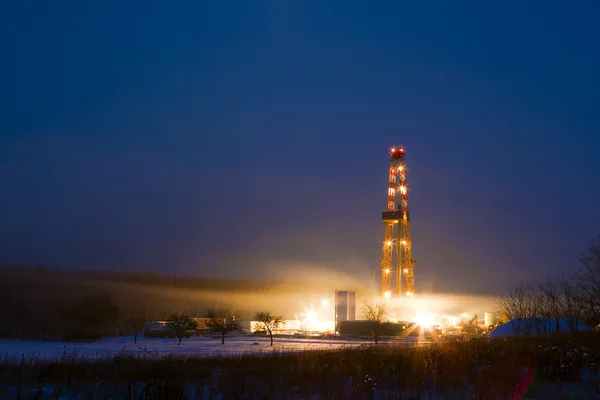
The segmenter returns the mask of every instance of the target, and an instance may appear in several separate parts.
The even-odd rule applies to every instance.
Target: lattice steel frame
[[[381,269],[381,295],[388,298],[393,294],[397,296],[405,295],[410,296],[415,295],[414,274],[415,261],[412,256],[412,245],[410,229],[410,219],[407,196],[406,167],[403,148],[392,148],[390,152],[390,163],[388,183],[388,204],[387,211],[383,212],[382,218],[385,226],[382,248]],[[392,277],[396,277],[395,283],[392,287]]]

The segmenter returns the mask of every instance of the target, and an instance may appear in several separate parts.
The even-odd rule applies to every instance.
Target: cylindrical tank
[[[497,320],[497,316],[495,312],[485,312],[485,319],[484,317],[485,322],[485,326],[491,326],[496,325]]]

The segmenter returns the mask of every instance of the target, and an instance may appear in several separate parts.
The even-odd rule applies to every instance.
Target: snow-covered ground
[[[180,345],[177,340],[138,337],[136,345],[132,337],[120,337],[103,339],[90,343],[79,343],[49,342],[4,340],[0,341],[0,356],[4,357],[23,356],[50,359],[67,355],[75,355],[79,357],[108,357],[126,353],[134,355],[162,356],[171,355],[200,356],[239,355],[250,353],[282,352],[333,349],[351,346],[358,346],[372,343],[367,341],[357,341],[329,340],[314,338],[275,338],[271,348],[269,339],[265,337],[243,336],[226,337],[224,346],[220,339],[204,337],[194,337],[183,340]]]
[[[561,318],[557,320],[553,319],[533,318],[517,318],[505,323],[497,326],[489,335],[490,338],[498,338],[518,336],[522,336],[526,332],[531,336],[541,336],[550,335],[556,333],[557,322],[559,332],[566,333],[571,332],[572,328],[579,332],[586,332],[591,330],[585,323],[580,321],[574,322],[570,320]]]
[[[51,359],[68,355],[91,358],[108,357],[123,354],[145,357],[157,357],[173,355],[206,357],[223,355],[232,356],[247,354],[268,354],[274,352],[286,352],[337,349],[345,347],[368,345],[372,342],[355,340],[350,341],[312,338],[276,338],[272,348],[267,337],[247,336],[227,337],[224,346],[218,338],[198,337],[184,339],[181,344],[172,339],[151,339],[140,337],[137,344],[133,344],[133,337],[106,338],[92,343],[78,343],[18,341],[0,341],[0,359],[4,357],[38,357],[44,359]],[[127,381],[120,382],[107,379],[69,386],[68,382],[48,383],[40,387],[38,381],[29,382],[20,389],[20,394],[27,394],[22,398],[34,398],[39,389],[39,399],[98,399],[110,397],[116,399],[132,398],[127,391],[133,390],[134,398],[145,398],[142,394],[151,395],[153,390],[160,392],[160,387],[154,388],[157,383],[150,381],[136,381],[133,386]],[[569,382],[551,383],[542,379],[536,382],[529,388],[529,381],[524,381],[525,387],[530,389],[530,395],[536,394],[536,398],[557,399],[557,393],[562,393],[567,398],[593,398],[592,394],[597,386],[597,377],[585,369],[578,383]],[[373,393],[374,398],[398,398],[410,397],[423,388],[411,386],[385,389],[373,386],[372,390],[368,388],[372,378],[367,375],[363,380],[356,381],[349,377],[341,377],[334,374],[335,380],[332,385],[342,385],[341,393],[354,393],[354,398],[364,397],[360,393],[368,391]],[[177,398],[196,399],[224,398],[222,392],[228,389],[220,383],[220,376],[216,369],[215,375],[207,380],[185,382],[181,388],[187,394]],[[435,379],[428,383],[432,385],[427,394],[433,398],[471,398],[472,385],[466,381],[466,388],[450,391],[456,395],[442,395],[433,384]],[[19,389],[15,383],[0,382],[0,398],[16,398]],[[332,398],[325,393],[322,397],[318,393],[320,389],[326,391],[332,388],[324,386],[312,388],[316,394],[309,398]],[[244,389],[250,393],[254,390],[262,390],[264,386],[248,379],[244,384],[257,384]],[[405,346],[415,345],[414,342],[393,340],[388,345]],[[281,398],[285,398],[288,381],[282,378]],[[557,358],[569,350],[545,349],[550,352],[557,351]],[[169,390],[178,389],[177,382],[171,382],[172,386],[168,386]],[[229,380],[226,384],[236,385],[236,381]]]

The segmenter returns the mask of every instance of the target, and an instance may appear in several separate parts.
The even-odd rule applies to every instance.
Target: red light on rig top
[[[399,150],[400,152],[404,152],[404,148],[400,148]]]

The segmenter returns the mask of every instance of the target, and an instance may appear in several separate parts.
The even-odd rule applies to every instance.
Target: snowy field
[[[498,358],[502,372],[484,360],[465,362],[465,357],[456,353],[436,353],[457,358],[457,368],[446,364],[444,373],[453,376],[457,383],[448,386],[448,379],[439,381],[435,370],[423,376],[428,357],[404,357],[403,362],[393,362],[380,371],[376,367],[372,376],[368,371],[373,355],[378,360],[376,364],[382,366],[386,358],[385,353],[353,352],[348,354],[348,363],[339,364],[337,359],[303,357],[279,364],[267,363],[255,363],[251,360],[235,360],[217,365],[205,376],[196,368],[205,364],[204,360],[164,360],[173,364],[147,363],[145,359],[134,360],[135,364],[123,364],[109,358],[118,355],[158,358],[176,355],[184,357],[240,356],[246,354],[265,354],[325,350],[371,345],[371,341],[357,340],[337,340],[299,337],[277,338],[271,348],[269,337],[245,336],[227,337],[224,346],[219,338],[197,337],[186,339],[180,344],[174,339],[148,339],[141,336],[135,345],[132,337],[107,338],[90,343],[0,341],[0,360],[27,357],[31,364],[26,363],[26,381],[21,385],[14,379],[16,375],[6,370],[0,383],[0,398],[77,399],[157,399],[164,390],[174,394],[170,398],[181,400],[199,400],[235,398],[314,399],[336,398],[359,399],[369,395],[376,399],[425,397],[439,399],[474,398],[474,392],[504,394],[509,396],[492,398],[551,399],[560,398],[582,399],[595,398],[599,382],[597,374],[590,369],[587,353],[582,353],[585,362],[575,369],[575,357],[587,348],[542,348],[537,370],[512,364],[510,359]],[[34,359],[55,359],[67,356],[66,368],[53,369],[53,381],[46,381]],[[101,359],[108,361],[88,370],[79,365],[73,370],[68,366],[72,358]],[[402,347],[415,346],[416,342],[395,340],[384,342],[386,346]],[[565,381],[547,380],[548,368],[568,377]],[[415,378],[406,380],[405,362],[421,367],[409,373]],[[518,382],[513,382],[510,374],[505,373],[509,365],[513,368]],[[115,376],[114,367],[129,365],[122,377],[120,370]],[[326,379],[310,374],[317,368]],[[75,371],[82,371],[78,379],[71,379]],[[154,371],[159,371],[163,380],[156,380]],[[299,379],[288,380],[292,373]],[[247,369],[240,372],[240,365]],[[496,378],[485,377],[489,373]],[[522,396],[511,397],[520,392]],[[187,380],[177,379],[187,376]]]
[[[121,354],[156,356],[179,355],[201,357],[205,357],[225,355],[232,356],[253,353],[287,352],[300,351],[338,349],[343,347],[367,345],[373,342],[355,340],[351,341],[337,340],[329,340],[314,338],[275,338],[273,347],[270,346],[270,340],[266,337],[242,336],[226,337],[224,346],[220,339],[205,337],[194,337],[183,340],[180,345],[176,339],[163,339],[139,337],[135,345],[132,337],[120,337],[103,339],[90,343],[79,343],[49,342],[4,340],[0,342],[0,357],[33,357],[47,359],[51,359],[67,355],[75,355],[79,357],[96,358],[109,357]]]

